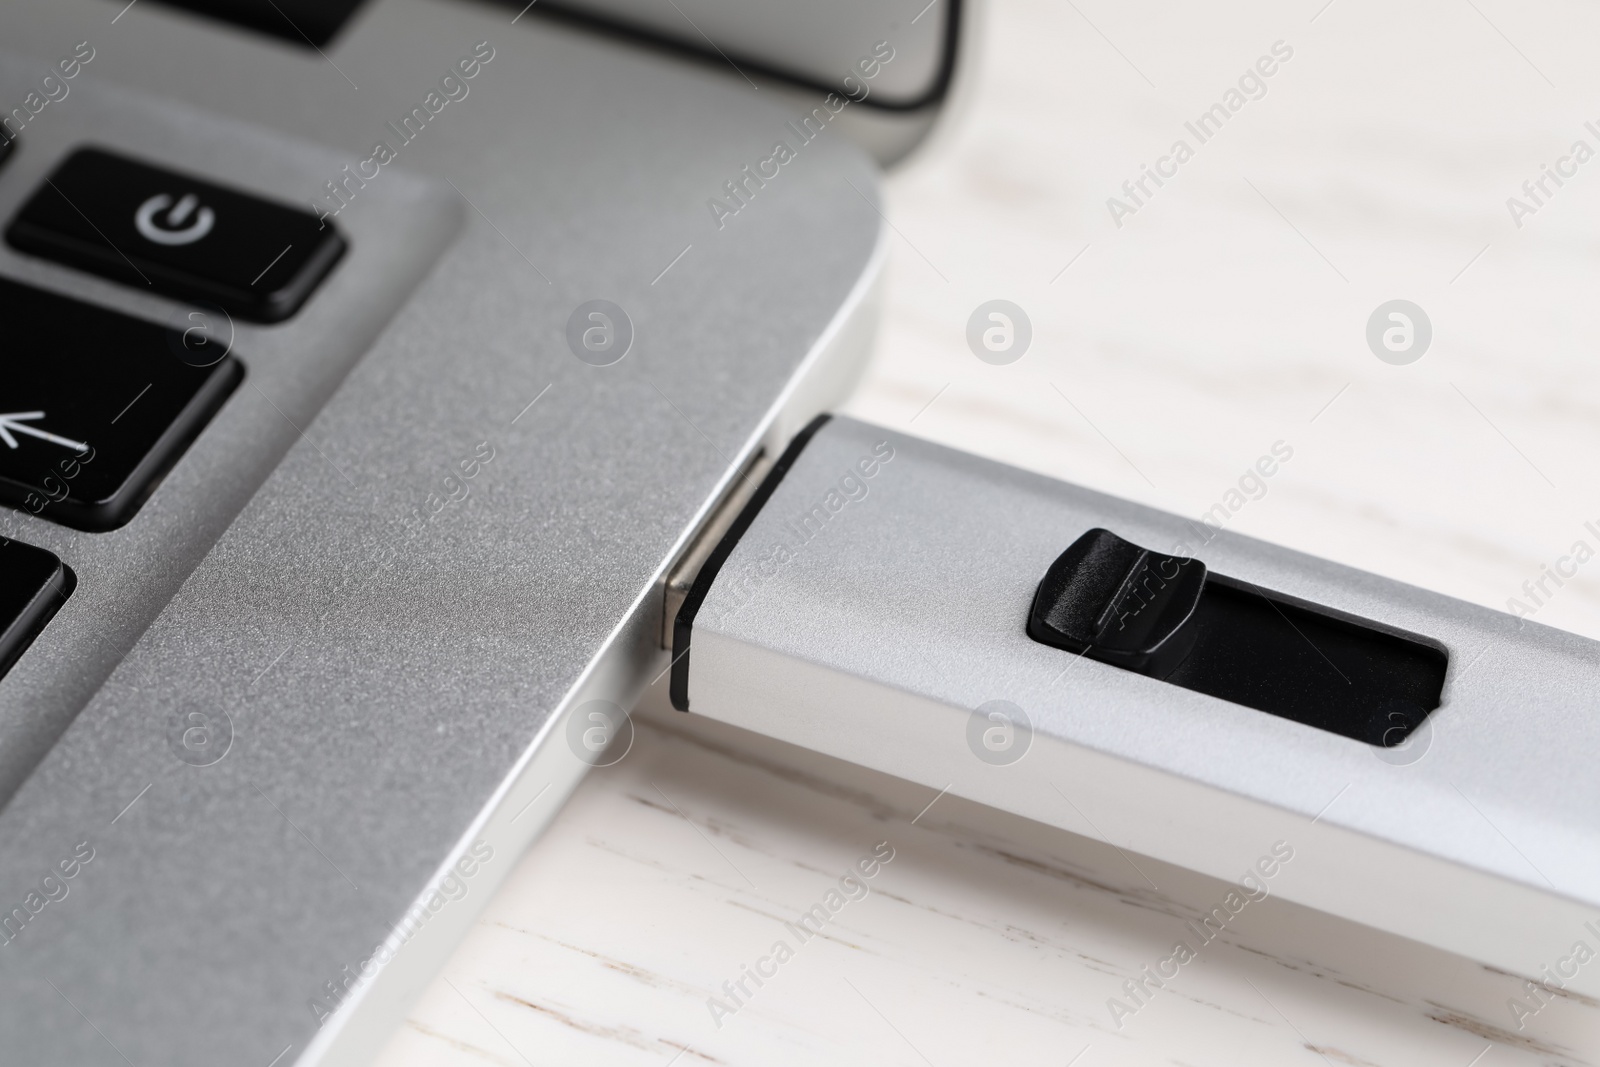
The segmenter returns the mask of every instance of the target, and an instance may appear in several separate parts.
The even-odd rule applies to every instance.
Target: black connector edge
[[[674,621],[671,671],[669,693],[673,707],[684,712],[690,711],[688,692],[691,638],[694,619],[719,572],[741,539],[814,435],[831,419],[825,412],[814,419],[793,438],[699,571]]]

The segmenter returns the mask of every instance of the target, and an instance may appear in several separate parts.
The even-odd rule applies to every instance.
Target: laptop
[[[0,280],[10,355],[0,417],[0,1043],[6,1063],[351,1064],[372,1055],[587,767],[585,732],[661,674],[664,578],[723,499],[852,384],[869,340],[885,239],[873,162],[905,153],[927,129],[951,83],[959,5],[610,0],[555,5],[443,0],[12,0],[0,53]]]

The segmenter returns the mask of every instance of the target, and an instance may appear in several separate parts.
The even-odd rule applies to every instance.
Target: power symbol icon
[[[199,241],[212,230],[215,220],[214,212],[208,207],[200,206],[198,197],[192,193],[185,195],[174,204],[172,197],[166,194],[156,194],[142,203],[135,214],[135,225],[141,236],[150,241],[167,246],[181,246]],[[158,224],[157,215],[166,211],[166,217]]]

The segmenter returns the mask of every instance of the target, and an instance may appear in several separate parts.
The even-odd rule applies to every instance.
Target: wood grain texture
[[[1016,1064],[1153,1065],[1315,1064],[1465,1067],[1487,1049],[1484,1065],[1593,1064],[1600,1004],[1563,997],[1517,1030],[1505,1004],[1519,982],[1477,964],[1270,897],[1249,907],[1130,1016],[1113,1016],[1110,999],[1133,1005],[1123,985],[1159,962],[1232,888],[1229,884],[955,798],[665,708],[658,696],[638,714],[634,749],[616,766],[592,772],[550,831],[532,849],[381,1060],[384,1067],[448,1064],[717,1064]],[[810,939],[802,943],[791,927],[882,841],[895,856]],[[739,1006],[724,990],[782,940],[795,952]],[[736,1010],[713,1014],[711,997]]]
[[[1506,202],[1581,139],[1600,150],[1596,8],[1572,3],[1512,5],[1502,0],[1196,5],[995,0],[961,104],[929,146],[888,179],[887,212],[894,226],[888,309],[876,358],[849,412],[1192,517],[1226,501],[1244,472],[1278,440],[1295,450],[1263,493],[1228,513],[1228,527],[1501,609],[1571,550],[1600,515],[1600,368],[1593,351],[1600,303],[1592,298],[1600,239],[1600,160],[1581,167],[1516,226]],[[667,709],[656,693],[638,715],[635,747],[617,766],[594,772],[520,866],[380,1061],[386,1067],[451,1064],[978,1064],[1453,1067],[1600,1063],[1600,1003],[1560,995],[1519,1030],[1508,1006],[1520,981],[1468,961],[1272,898],[1253,905],[1120,1025],[1107,1004],[1229,891],[1228,884]],[[1017,302],[1033,321],[1032,349],[1008,367],[977,361],[964,340],[971,310],[992,297]],[[1417,302],[1434,324],[1430,351],[1407,367],[1380,363],[1364,341],[1368,315],[1394,297]],[[1600,638],[1600,561],[1540,596],[1535,619]],[[787,928],[880,841],[895,855],[817,936],[801,944]],[[1186,128],[1280,40],[1294,53],[1203,145]],[[1195,154],[1117,226],[1106,202],[1184,137]],[[731,1017],[715,1019],[707,1003],[785,937],[796,951]]]

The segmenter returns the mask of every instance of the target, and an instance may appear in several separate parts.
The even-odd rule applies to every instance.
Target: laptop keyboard
[[[217,305],[231,315],[258,322],[278,322],[294,314],[341,256],[346,245],[335,229],[315,214],[97,149],[85,148],[74,151],[34,193],[7,230],[6,241],[19,250],[181,300]]]
[[[125,523],[242,377],[242,367],[215,341],[199,341],[200,323],[185,328],[183,318],[165,327],[0,278],[0,321],[8,322],[8,344],[19,356],[6,368],[0,408],[0,502],[85,530],[108,530]]]
[[[243,365],[231,355],[231,317],[275,323],[296,313],[347,249],[341,234],[315,214],[99,149],[82,147],[66,157],[18,211],[5,234],[15,249],[198,306],[178,310],[162,325],[0,277],[0,320],[7,324],[7,348],[13,353],[0,380],[0,503],[82,531],[107,531],[126,524],[243,378]],[[9,669],[72,591],[72,572],[51,552],[0,536],[0,675]],[[9,141],[0,146],[0,162],[13,148]]]

